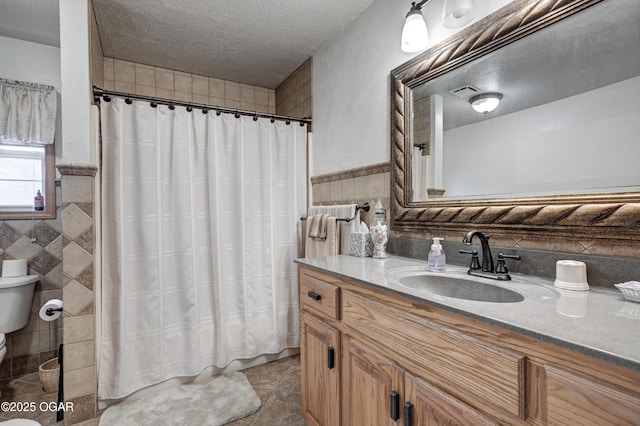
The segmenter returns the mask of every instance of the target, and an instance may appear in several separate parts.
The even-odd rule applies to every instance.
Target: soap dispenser
[[[386,211],[383,207],[381,200],[378,198],[375,208],[374,215],[374,219],[370,227],[370,234],[374,244],[374,248],[372,257],[378,259],[387,258],[388,256],[386,252],[386,245],[388,241],[388,235],[389,229],[386,220]]]
[[[440,242],[443,238],[435,237],[431,246],[431,249],[428,254],[428,271],[433,272],[445,272],[446,257]]]

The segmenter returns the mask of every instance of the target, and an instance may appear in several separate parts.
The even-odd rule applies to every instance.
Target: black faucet
[[[474,230],[467,233],[463,239],[463,244],[467,245],[471,245],[474,236],[478,236],[480,240],[482,248],[482,267],[478,261],[478,254],[476,250],[472,251],[460,250],[460,253],[468,254],[472,254],[472,259],[470,267],[467,273],[470,275],[499,280],[512,280],[505,265],[504,259],[507,258],[521,260],[520,256],[514,255],[506,255],[499,252],[498,259],[498,268],[494,270],[493,260],[489,244],[489,240],[490,236],[486,236],[480,231]]]

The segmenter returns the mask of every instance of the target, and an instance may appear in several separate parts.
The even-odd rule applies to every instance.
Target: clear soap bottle
[[[431,245],[431,249],[428,254],[428,271],[433,272],[445,272],[446,257],[440,242],[443,238],[435,237],[437,238],[433,238],[433,244]]]

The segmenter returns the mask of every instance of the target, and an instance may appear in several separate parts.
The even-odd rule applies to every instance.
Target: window
[[[47,145],[30,145],[15,143],[1,142],[0,147],[0,219],[51,218],[55,217],[55,208],[54,159],[53,144]],[[44,210],[38,212],[34,208],[34,197],[40,190],[44,200]]]
[[[54,139],[57,113],[57,92],[53,86],[0,78],[0,220],[33,218],[50,219],[55,218],[56,209],[55,196],[55,173],[54,169],[55,157]],[[34,200],[38,190],[44,198],[44,210],[35,210]]]

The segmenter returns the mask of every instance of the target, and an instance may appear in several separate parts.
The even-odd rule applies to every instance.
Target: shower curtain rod
[[[127,103],[131,103],[132,99],[148,101],[153,108],[159,104],[168,105],[170,110],[178,106],[186,107],[189,112],[194,108],[201,109],[204,114],[211,110],[215,111],[217,115],[224,113],[234,114],[237,119],[241,115],[254,117],[254,121],[260,118],[270,118],[272,123],[276,120],[285,121],[287,125],[291,122],[299,122],[301,126],[312,123],[311,118],[298,118],[273,114],[269,114],[237,109],[232,109],[218,106],[188,102],[169,99],[152,97],[128,93],[106,90],[93,86],[93,92],[94,100],[99,101],[101,97],[106,103],[111,100],[110,96],[114,96],[124,98]]]

